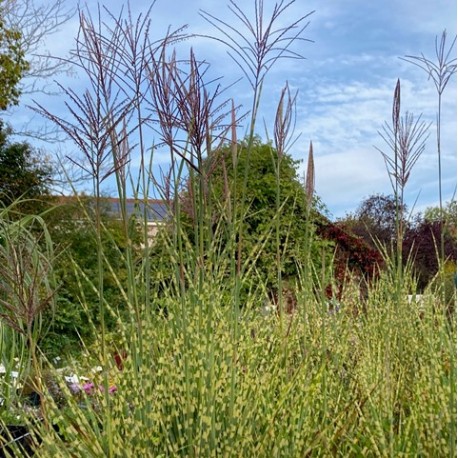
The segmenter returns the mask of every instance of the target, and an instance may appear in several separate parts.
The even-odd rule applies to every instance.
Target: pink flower
[[[94,383],[90,382],[87,383],[82,386],[84,387],[82,387],[86,394],[93,394],[94,388]]]
[[[79,389],[83,391],[88,395],[94,395],[96,387],[94,383],[92,382],[87,382]],[[109,387],[108,392],[110,394],[117,392],[117,386],[113,385]],[[98,385],[98,389],[100,393],[103,393],[104,389],[102,385]],[[75,394],[79,391],[75,388],[79,386],[77,384],[76,387],[72,387],[71,389],[74,394]]]
[[[109,389],[109,393],[112,394],[116,392],[117,391],[117,387],[113,385],[113,387],[112,385]]]

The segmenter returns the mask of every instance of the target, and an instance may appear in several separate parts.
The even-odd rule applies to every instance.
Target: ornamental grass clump
[[[82,407],[70,400],[64,409],[54,405],[48,412],[54,423],[53,430],[41,431],[43,441],[39,449],[39,456],[104,456],[111,447],[115,456],[300,456],[306,454],[321,456],[358,456],[370,454],[392,454],[448,456],[453,451],[456,385],[454,372],[453,331],[446,317],[437,312],[434,296],[424,302],[421,316],[417,306],[406,301],[400,306],[390,299],[398,286],[388,276],[369,296],[365,314],[356,315],[344,306],[336,313],[329,314],[319,301],[299,289],[297,310],[294,314],[280,318],[274,314],[264,317],[259,313],[258,294],[251,296],[235,324],[230,304],[220,282],[206,283],[204,289],[191,286],[184,296],[177,297],[172,291],[162,301],[168,312],[168,317],[144,313],[142,343],[129,325],[121,323],[119,345],[129,350],[121,372],[114,363],[117,391],[108,397],[93,399]],[[106,425],[109,418],[113,427],[107,436]],[[139,353],[147,357],[140,361]]]
[[[456,325],[445,316],[432,291],[420,309],[406,298],[414,286],[407,271],[399,282],[396,264],[390,264],[362,294],[357,279],[345,285],[340,304],[331,306],[325,293],[328,285],[335,286],[331,248],[318,239],[311,218],[305,218],[305,234],[298,244],[290,223],[279,224],[303,202],[309,217],[314,211],[313,149],[311,145],[306,192],[289,176],[294,198],[282,195],[281,165],[285,166],[295,97],[284,90],[273,133],[277,148],[268,143],[262,149],[272,163],[273,204],[268,222],[261,218],[268,210],[255,208],[255,199],[249,197],[247,178],[256,158],[254,125],[263,83],[270,67],[281,58],[298,56],[285,51],[305,30],[301,24],[307,15],[287,26],[279,19],[295,2],[278,4],[267,23],[263,21],[263,1],[255,1],[255,23],[232,1],[232,12],[249,29],[248,39],[238,29],[207,15],[243,63],[255,96],[246,141],[237,140],[237,126],[243,121],[233,103],[219,102],[220,90],[211,91],[194,51],[184,63],[167,47],[182,35],[169,35],[160,43],[144,40],[141,53],[135,43],[149,31],[148,18],[125,22],[110,15],[115,24],[99,29],[82,15],[81,62],[93,83],[83,97],[67,91],[76,126],[44,112],[72,135],[86,157],[98,203],[101,182],[114,173],[124,207],[121,216],[127,244],[118,254],[126,268],[118,272],[102,241],[111,237],[96,210],[95,224],[87,212],[88,223],[96,235],[97,275],[91,275],[74,259],[72,272],[81,288],[77,306],[89,310],[86,291],[97,297],[100,312],[115,324],[109,333],[105,320],[87,320],[96,342],[86,346],[79,360],[89,367],[100,366],[101,372],[92,376],[89,386],[75,394],[52,368],[65,400],[59,402],[43,388],[43,422],[26,424],[35,437],[34,454],[41,457],[199,457],[408,456],[453,456],[456,452]],[[167,199],[167,217],[154,241],[147,238],[147,211],[138,205],[136,216],[144,240],[133,239],[125,207],[127,183],[133,183],[136,199],[147,206],[150,189],[158,185],[151,166],[160,145],[171,156],[171,168],[160,187]],[[103,272],[109,272],[123,303],[112,304],[107,294]],[[139,142],[141,169],[137,177],[128,167],[134,152],[129,146]],[[281,306],[284,286],[295,303],[289,310]],[[254,234],[249,232],[246,221],[260,216],[261,223]],[[285,279],[285,267],[294,267],[294,274]],[[159,139],[151,148],[147,134]],[[271,302],[274,287],[279,311]]]
[[[427,73],[428,79],[433,81],[437,94],[436,131],[436,137],[438,168],[438,191],[440,215],[441,215],[439,222],[441,228],[440,245],[438,248],[439,262],[439,268],[443,300],[445,300],[445,286],[444,265],[446,261],[445,252],[445,212],[443,206],[442,177],[442,145],[441,141],[442,123],[443,116],[442,111],[443,98],[445,90],[450,80],[456,75],[457,67],[456,48],[455,51],[457,37],[455,36],[450,45],[446,48],[447,36],[447,31],[443,30],[439,40],[437,35],[435,41],[435,58],[428,58],[422,52],[420,56],[407,55],[400,59],[413,64]]]
[[[401,85],[398,78],[394,93],[391,124],[385,123],[382,130],[379,134],[390,150],[388,153],[379,148],[377,148],[383,157],[394,194],[396,209],[395,213],[396,239],[396,259],[399,266],[399,273],[402,274],[401,266],[403,257],[403,243],[405,232],[405,223],[406,215],[404,215],[405,201],[404,203],[405,190],[413,168],[425,150],[426,142],[428,138],[428,131],[430,126],[421,120],[421,115],[415,119],[412,113],[406,112],[404,116],[401,115]]]

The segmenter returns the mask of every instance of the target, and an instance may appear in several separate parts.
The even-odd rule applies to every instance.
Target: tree
[[[18,143],[13,143],[9,141],[11,130],[0,120],[0,203],[7,206],[14,202],[21,197],[29,199],[36,199],[48,195],[49,191],[49,187],[52,181],[52,169],[48,162],[44,159],[26,142]]]
[[[296,279],[301,268],[311,259],[321,268],[323,249],[329,262],[331,258],[331,244],[315,236],[314,220],[320,213],[316,210],[321,204],[317,197],[309,212],[305,190],[297,175],[298,162],[286,153],[280,155],[272,144],[266,144],[256,137],[249,152],[248,142],[242,141],[237,146],[236,166],[231,145],[221,147],[204,160],[203,169],[204,192],[207,193],[203,200],[209,203],[208,217],[215,232],[222,227],[227,228],[231,226],[235,207],[239,213],[241,228],[232,226],[233,232],[212,234],[209,239],[222,238],[221,246],[226,248],[230,238],[237,234],[232,258],[236,258],[242,264],[253,259],[252,269],[261,279],[269,291],[277,293],[279,266],[283,280],[287,281]],[[186,223],[191,240],[198,226],[199,204],[195,205],[198,191],[189,184],[182,197],[183,219]],[[245,175],[246,170],[247,185],[243,194]]]
[[[406,232],[404,242],[404,259],[406,260],[409,255],[412,259],[414,271],[417,277],[418,286],[421,291],[429,284],[438,271],[439,266],[441,239],[441,231],[443,231],[444,252],[446,264],[456,272],[456,261],[457,257],[456,248],[457,243],[456,218],[456,201],[451,201],[441,209],[440,207],[430,207],[426,209],[423,215],[418,216],[415,222],[410,226]]]
[[[38,0],[1,0],[0,15],[2,23],[7,30],[14,31],[16,41],[13,50],[19,52],[16,67],[13,103],[0,108],[5,109],[9,106],[18,104],[20,95],[29,95],[41,93],[48,95],[56,94],[59,90],[52,83],[56,76],[64,73],[69,74],[72,68],[70,59],[65,59],[63,55],[58,57],[51,54],[46,45],[48,38],[59,30],[74,15],[75,5],[69,6],[65,0],[50,0],[45,2]],[[15,125],[15,133],[22,136],[43,139],[47,141],[55,141],[60,138],[57,129],[52,129],[42,122],[39,127],[31,127],[31,118],[22,125]],[[13,116],[15,110],[10,110],[6,115]],[[0,88],[5,86],[0,84]]]
[[[8,26],[3,15],[4,11],[0,8],[0,110],[6,110],[9,106],[18,104],[21,91],[18,85],[20,81],[30,66],[25,59],[25,55],[21,41],[22,37],[20,29]]]
[[[23,53],[27,58],[28,64],[23,75],[22,89],[24,93],[48,92],[49,78],[54,77],[58,74],[68,71],[69,67],[68,61],[52,56],[45,46],[45,40],[51,35],[59,31],[59,28],[69,21],[74,14],[75,8],[67,8],[65,0],[55,0],[44,2],[40,2],[36,0],[2,0],[2,18],[8,29],[22,31],[18,37],[18,42]]]
[[[48,310],[44,315],[43,319],[48,331],[41,340],[40,344],[50,357],[64,353],[78,353],[81,348],[81,338],[86,344],[92,342],[100,328],[101,319],[97,291],[99,278],[96,246],[98,242],[94,222],[94,198],[86,196],[74,196],[59,199],[54,207],[44,216],[57,253],[54,269],[56,280],[59,286],[55,310]],[[124,232],[122,223],[114,213],[108,200],[102,199],[101,205],[103,228],[100,239],[103,248],[104,258],[109,268],[104,269],[103,278],[104,298],[112,309],[127,317],[128,309],[124,296],[120,292],[120,288],[126,291],[128,275],[125,262],[125,254],[129,243]],[[137,250],[140,243],[138,228],[133,219],[129,227],[129,238]],[[108,331],[115,331],[117,322],[105,307],[104,321]]]
[[[396,238],[396,199],[393,195],[374,194],[365,199],[359,206],[354,214],[350,214],[340,221],[340,225],[346,228],[356,235],[362,237],[368,245],[378,250],[380,244],[390,252],[392,245],[394,245]],[[400,213],[405,216],[407,209],[405,204]]]
[[[298,162],[286,153],[280,155],[272,145],[263,143],[257,137],[249,154],[247,141],[237,144],[237,154],[235,159],[231,146],[223,146],[205,159],[199,176],[187,184],[186,190],[181,196],[180,225],[185,227],[187,236],[186,251],[192,243],[199,244],[199,237],[195,235],[201,230],[202,216],[208,220],[211,228],[204,236],[212,242],[204,250],[207,254],[217,246],[224,252],[232,241],[232,251],[226,254],[232,259],[241,257],[241,264],[252,260],[253,281],[257,285],[262,284],[275,299],[279,291],[278,275],[280,270],[283,284],[282,289],[284,293],[305,273],[318,293],[339,298],[347,278],[347,269],[360,278],[371,280],[382,265],[382,257],[361,239],[344,231],[326,217],[326,209],[318,197],[314,196],[311,203],[297,174]],[[164,276],[164,266],[169,255],[164,248],[161,233],[153,248],[155,263],[161,266],[161,270],[154,273],[160,286],[168,289],[168,280],[173,274],[175,265],[171,265]],[[240,214],[234,230],[232,217],[237,210]],[[247,184],[244,194],[242,192],[245,170],[247,174]],[[208,205],[207,211],[201,212],[204,205]],[[334,269],[322,269],[332,265]],[[204,265],[205,259],[198,262]]]
[[[431,223],[434,222],[442,221],[444,227],[443,228],[445,234],[449,233],[448,234],[452,237],[457,238],[457,200],[452,200],[445,204],[441,210],[440,206],[432,207],[428,207],[424,212],[424,220]]]
[[[346,228],[341,225],[323,219],[318,225],[317,233],[322,237],[335,243],[336,247],[333,261],[334,263],[334,274],[336,281],[336,287],[334,291],[330,291],[329,297],[335,296],[340,302],[345,285],[350,278],[349,274],[356,275],[356,278],[364,279],[366,281],[360,283],[360,291],[364,296],[367,292],[367,284],[378,277],[379,273],[384,266],[383,258],[378,250],[373,248],[362,238],[348,232]]]

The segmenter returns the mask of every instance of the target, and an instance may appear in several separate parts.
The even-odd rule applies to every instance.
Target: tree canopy
[[[442,229],[444,231],[445,259],[451,266],[456,266],[456,201],[451,201],[442,211],[437,207],[429,207],[423,213],[408,221],[404,221],[405,231],[402,244],[403,250],[403,264],[410,264],[416,277],[418,289],[422,291],[433,279],[439,268],[439,249]],[[355,213],[349,215],[339,222],[340,226],[360,237],[374,248],[379,250],[383,247],[389,255],[396,233],[396,204],[394,196],[378,194],[369,197],[361,203]],[[407,212],[405,205],[402,211],[404,216]]]
[[[18,85],[21,79],[29,67],[29,65],[25,58],[25,55],[21,45],[21,31],[7,27],[3,15],[1,5],[0,7],[0,110],[5,110],[10,106],[18,103],[21,92]]]
[[[312,207],[308,209],[308,202],[303,185],[299,179],[297,171],[300,161],[295,160],[288,154],[279,154],[271,144],[263,142],[256,138],[250,147],[246,141],[239,142],[235,156],[233,145],[226,145],[213,152],[204,162],[203,169],[207,198],[211,204],[210,217],[214,226],[225,226],[221,222],[231,224],[231,215],[238,211],[237,247],[232,255],[243,263],[249,259],[255,259],[254,270],[273,291],[277,289],[279,266],[284,280],[297,278],[299,269],[310,259],[319,264],[324,250],[331,259],[331,244],[316,236],[313,221],[319,214],[317,210],[321,204],[318,198],[314,199]],[[195,191],[189,183],[182,197],[183,214],[191,231],[196,227]],[[227,239],[222,245],[227,247]]]
[[[47,194],[52,176],[52,168],[48,162],[43,158],[28,143],[24,142],[17,143],[10,141],[11,130],[0,120],[0,202],[6,206],[11,204],[21,197],[30,199],[34,199]]]
[[[340,221],[340,225],[344,226],[356,235],[362,237],[367,244],[376,249],[380,248],[379,243],[390,252],[391,246],[395,241],[396,237],[396,201],[394,196],[382,194],[375,194],[368,197],[361,202],[354,214],[350,214]],[[407,210],[405,204],[400,214],[405,215]]]
[[[437,273],[439,268],[439,254],[441,239],[441,231],[443,231],[444,243],[444,252],[447,268],[456,272],[456,266],[457,254],[456,250],[457,242],[457,232],[456,201],[451,200],[442,210],[442,214],[439,207],[429,207],[424,211],[423,215],[419,215],[416,219],[407,229],[404,240],[404,257],[412,257],[414,270],[417,277],[418,285],[420,289],[425,288],[431,281]]]

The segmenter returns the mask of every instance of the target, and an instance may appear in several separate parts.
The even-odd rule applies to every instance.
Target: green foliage
[[[297,290],[298,308],[292,317],[261,316],[256,309],[256,294],[247,296],[247,305],[236,319],[232,314],[232,302],[222,294],[224,280],[206,283],[198,292],[196,283],[181,293],[179,288],[170,288],[163,299],[169,312],[167,318],[145,311],[141,323],[134,327],[126,320],[120,320],[117,343],[127,352],[123,370],[118,372],[113,361],[106,364],[107,378],[118,387],[114,395],[100,393],[78,403],[68,394],[65,410],[49,397],[47,414],[55,429],[36,425],[43,440],[39,450],[40,456],[111,456],[121,453],[127,456],[257,456],[262,457],[343,456],[453,456],[456,443],[456,357],[455,334],[445,316],[437,311],[433,296],[425,302],[421,315],[417,305],[395,297],[396,289],[388,275],[371,291],[365,312],[356,316],[353,310],[343,307],[338,313],[328,314],[314,297]],[[93,358],[101,344],[93,346]],[[104,385],[101,375],[94,382]],[[359,295],[351,298],[358,303]]]
[[[55,207],[49,214],[49,229],[60,253],[56,265],[56,273],[59,285],[59,292],[56,310],[47,314],[45,319],[50,329],[41,343],[50,357],[65,353],[77,354],[81,349],[82,339],[88,344],[95,338],[94,331],[100,325],[98,285],[97,238],[93,222],[93,199],[86,197],[75,197]],[[124,253],[128,244],[120,221],[107,211],[109,206],[102,203],[105,210],[102,215],[103,227],[102,238],[103,252],[106,263],[103,279],[104,300],[114,310],[126,313],[126,301],[118,288],[126,287],[127,275]],[[115,323],[109,311],[105,310],[105,321],[109,330],[113,329]],[[138,228],[132,224],[130,236],[134,243],[138,243]]]
[[[457,235],[457,200],[452,200],[446,203],[442,209],[438,206],[433,207],[429,207],[425,209],[423,217],[425,221],[430,223],[437,222],[442,222],[443,226],[444,234],[448,235],[456,239]]]
[[[435,277],[439,269],[441,234],[443,230],[443,238],[445,259],[453,265],[456,261],[456,201],[452,201],[441,211],[439,207],[431,207],[426,209],[423,215],[419,215],[411,221],[404,221],[403,258],[404,267],[412,263],[412,271],[416,278],[418,291],[423,291]],[[395,197],[377,194],[369,197],[362,202],[355,213],[347,216],[338,223],[347,230],[360,237],[370,246],[377,250],[390,254],[396,235],[396,204]],[[405,206],[402,211],[404,215],[408,212]],[[452,283],[447,279],[448,285]],[[449,298],[453,297],[448,293]]]
[[[23,50],[21,48],[21,32],[17,30],[8,29],[3,19],[1,5],[0,3],[0,110],[6,110],[9,106],[18,104],[19,99],[21,92],[18,85],[25,72],[29,69],[29,65],[25,58]]]
[[[237,145],[237,158],[232,157],[233,146],[225,146],[214,152],[203,163],[208,182],[209,201],[212,205],[210,218],[214,228],[223,222],[226,227],[231,224],[228,207],[242,211],[239,234],[241,238],[236,242],[241,244],[241,263],[255,256],[254,269],[268,289],[277,290],[278,268],[280,264],[281,275],[286,279],[296,279],[299,271],[308,261],[310,254],[309,240],[314,240],[311,246],[312,257],[317,263],[321,262],[322,250],[327,252],[326,257],[330,259],[330,244],[315,237],[314,220],[318,215],[319,199],[315,200],[313,209],[307,209],[307,199],[303,186],[298,179],[297,170],[299,163],[287,154],[280,155],[271,144],[263,143],[256,137],[249,149],[247,140]],[[196,227],[196,213],[191,202],[194,193],[188,190],[183,203],[185,221],[191,229]],[[244,193],[242,193],[245,178],[248,182]],[[230,239],[226,234],[225,243]]]
[[[0,211],[0,319],[14,330],[30,339],[35,338],[42,333],[41,316],[45,309],[53,306],[55,300],[54,251],[52,242],[44,220],[39,216],[25,216],[18,220],[10,219],[8,209]]]
[[[44,221],[39,215],[29,215],[18,217],[13,208],[0,208],[0,363],[5,371],[0,380],[0,420],[6,417],[17,400],[20,387],[15,385],[17,376],[13,378],[13,370],[23,377],[40,366],[40,356],[39,343],[47,331],[44,319],[47,310],[55,310],[56,296],[55,257],[51,238]]]
[[[316,210],[306,207],[304,192],[297,178],[295,160],[251,139],[235,148],[207,149],[208,158],[195,165],[191,150],[176,153],[170,180],[177,188],[184,165],[190,165],[188,192],[176,196],[175,213],[156,241],[144,241],[142,255],[137,257],[136,234],[127,230],[128,221],[117,222],[104,215],[95,224],[91,199],[61,212],[50,230],[62,253],[51,261],[61,284],[53,337],[70,334],[75,324],[95,342],[79,355],[87,368],[92,361],[103,368],[101,374],[93,374],[94,393],[75,397],[55,373],[66,402],[56,401],[43,381],[41,419],[28,425],[40,440],[34,453],[40,457],[159,456],[187,457],[242,456],[271,457],[340,456],[456,456],[456,320],[450,320],[433,290],[421,307],[406,300],[412,285],[407,275],[397,278],[398,263],[382,272],[380,280],[369,285],[363,305],[359,288],[346,288],[339,309],[329,310],[315,291],[316,271],[328,273],[327,245],[314,238]],[[178,80],[182,99],[170,86],[154,85],[154,91],[173,111],[160,113],[161,129],[180,124],[189,139],[209,140],[214,131],[195,129],[195,120],[206,130],[213,115],[194,109],[202,101],[192,84],[196,72],[190,71],[190,90]],[[65,124],[79,146],[99,155],[91,161],[96,191],[106,176],[99,173],[106,157],[105,139],[112,139],[120,196],[126,190],[128,152],[116,157],[116,124],[97,123],[89,110],[89,124],[77,114],[78,125]],[[286,40],[286,47],[296,39],[284,34],[298,23],[284,29],[271,25],[288,5],[279,4],[264,34],[261,0],[256,1],[256,24],[248,29],[258,32],[253,64],[258,63],[254,102],[257,107],[265,74],[277,57],[265,58]],[[261,315],[259,305],[265,301],[265,290],[279,288],[279,278],[301,276],[293,290],[298,305],[291,314]],[[102,45],[82,49],[88,66],[106,60],[100,49],[119,49],[118,42],[102,37]],[[328,229],[343,240],[359,265],[368,253],[335,226]],[[91,81],[100,91],[93,100],[104,100],[110,69],[101,65],[102,74]],[[100,35],[85,21],[85,36],[98,39]],[[130,38],[121,20],[111,30]],[[123,358],[123,370],[118,370],[111,354]],[[173,134],[167,137],[172,152],[177,152]],[[233,3],[237,16],[245,21],[244,13]],[[241,284],[249,283],[241,302]],[[81,98],[71,97],[79,111]],[[109,389],[114,383],[118,390],[112,395]],[[249,129],[254,130],[256,109]],[[149,190],[146,180],[138,189]],[[158,314],[155,306],[163,308],[167,313]],[[121,68],[115,58],[115,74]],[[89,133],[82,141],[79,132]]]
[[[457,200],[452,200],[445,204],[442,210],[442,214],[440,207],[436,206],[426,208],[424,212],[424,216],[425,220],[432,221],[436,221],[441,219],[446,220],[450,220],[451,222],[456,221],[457,215]]]
[[[0,203],[6,207],[10,205],[14,202],[16,207],[25,213],[38,214],[45,208],[43,204],[36,201],[48,195],[48,191],[52,176],[52,168],[29,144],[24,142],[20,143],[11,142],[9,138],[12,132],[0,119]],[[17,201],[21,198],[21,202]],[[31,202],[32,198],[35,202]]]
[[[455,258],[445,262],[444,267],[443,278],[442,280],[437,273],[432,279],[429,286],[431,290],[436,292],[438,295],[443,292],[443,297],[446,309],[451,319],[455,319],[457,307],[457,272],[456,255]]]

